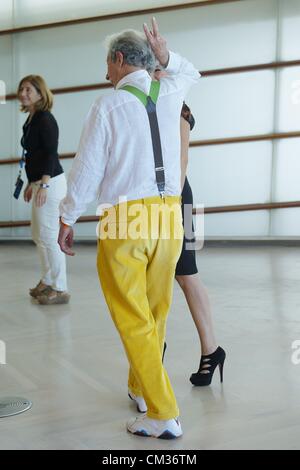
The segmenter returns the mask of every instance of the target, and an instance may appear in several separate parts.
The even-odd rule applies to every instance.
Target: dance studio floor
[[[300,449],[300,364],[292,363],[292,343],[298,339],[300,348],[300,247],[290,246],[210,246],[198,253],[198,264],[201,277],[208,288],[211,300],[218,343],[228,352],[224,367],[224,382],[222,386],[216,373],[211,386],[203,388],[194,388],[188,380],[191,373],[199,367],[199,346],[197,334],[180,288],[175,284],[173,305],[169,316],[165,363],[178,399],[184,436],[174,441],[163,441],[130,435],[125,430],[125,421],[136,414],[133,404],[127,397],[127,362],[118,336],[112,323],[99,287],[95,265],[96,247],[92,244],[79,244],[75,246],[76,256],[68,260],[69,286],[72,297],[69,305],[41,306],[29,297],[27,290],[38,282],[38,261],[34,244],[23,242],[18,243],[0,242],[0,284],[1,296],[0,319],[0,338],[6,345],[6,365],[0,365],[0,398],[6,396],[23,396],[33,401],[32,409],[17,416],[0,419],[0,449],[259,449]]]

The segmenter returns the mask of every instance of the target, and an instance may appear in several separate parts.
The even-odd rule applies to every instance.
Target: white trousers
[[[32,183],[33,192],[32,199],[32,217],[31,222],[32,236],[33,240],[37,246],[40,259],[42,272],[41,279],[44,284],[52,286],[55,290],[62,291],[67,291],[66,272],[66,261],[65,254],[61,251],[57,241],[59,229],[59,205],[61,200],[65,197],[66,191],[66,181],[64,173],[50,179],[47,191],[47,199],[45,204],[41,207],[37,207],[35,203],[35,196],[39,188],[39,184]]]

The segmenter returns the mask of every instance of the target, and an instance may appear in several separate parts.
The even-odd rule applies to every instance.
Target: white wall
[[[295,45],[300,43],[300,2],[296,0],[248,0],[236,2],[157,14],[161,30],[165,34],[170,48],[191,59],[199,70],[204,70],[284,60],[300,59],[300,49]],[[193,88],[186,100],[191,107],[196,119],[196,126],[191,135],[191,140],[198,140],[296,130],[300,130],[300,67],[293,67],[280,70],[224,75],[202,79],[197,87]],[[298,183],[300,139],[191,148],[188,174],[194,193],[194,201],[209,206],[300,200],[300,187]],[[105,82],[106,58],[102,43],[106,35],[127,28],[141,29],[142,22],[149,21],[150,17],[133,16],[113,20],[28,32],[10,36],[0,36],[0,77],[7,85],[7,93],[15,92],[19,79],[30,73],[42,74],[51,88]],[[277,210],[207,215],[205,219],[205,236],[298,236],[300,228],[300,209]],[[59,152],[64,153],[76,150],[84,117],[95,97],[111,91],[99,91],[56,95],[53,112],[58,121],[60,129]],[[21,127],[26,116],[18,112],[18,103],[15,101],[0,105],[0,158],[9,158],[20,154]],[[22,200],[16,201],[11,197],[14,180],[18,170],[17,165],[0,165],[0,221],[30,219],[30,209]],[[29,23],[32,3],[45,6],[34,10],[33,23],[46,22],[45,9],[49,7],[50,1],[22,0],[12,16],[0,14],[0,29]],[[88,16],[103,13],[95,10],[95,2],[73,2],[74,12],[66,17],[67,3],[55,2],[49,21],[83,15]],[[77,236],[94,236],[96,224],[78,224],[76,228]],[[0,229],[0,236],[29,236],[29,228]],[[72,160],[63,160],[62,164],[68,173]],[[95,213],[95,205],[91,205],[86,215]],[[82,14],[82,6],[86,3],[89,8]]]
[[[129,0],[98,0],[64,0],[63,2],[60,0],[1,0],[0,5],[1,29],[15,27],[29,26],[44,23],[51,23],[59,21],[66,21],[71,19],[84,18],[139,10],[147,8],[151,8],[162,7],[168,5],[175,5],[179,3],[178,0]],[[185,0],[181,3],[198,3],[205,0]]]

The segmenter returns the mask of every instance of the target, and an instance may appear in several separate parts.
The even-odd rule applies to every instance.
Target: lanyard
[[[21,159],[19,161],[19,166],[20,168],[19,173],[21,173],[23,168],[25,164],[26,159],[25,154],[26,156],[26,151],[23,147]]]
[[[26,160],[26,155],[27,151],[23,146],[22,151],[22,155],[19,161],[19,176],[21,176],[23,167],[24,167]],[[24,135],[23,136],[22,141],[22,145],[25,145],[25,141],[28,136],[30,129],[30,124],[28,124],[28,126]]]

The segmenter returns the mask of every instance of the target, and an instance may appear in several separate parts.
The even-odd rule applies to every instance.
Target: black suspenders
[[[160,136],[157,117],[156,108],[156,103],[158,98],[160,85],[159,81],[152,81],[149,96],[148,96],[137,88],[130,85],[126,85],[119,89],[125,90],[135,95],[142,103],[146,109],[149,121],[151,133],[153,151],[154,157],[156,182],[160,196],[163,198],[165,191],[165,177],[162,153]]]

